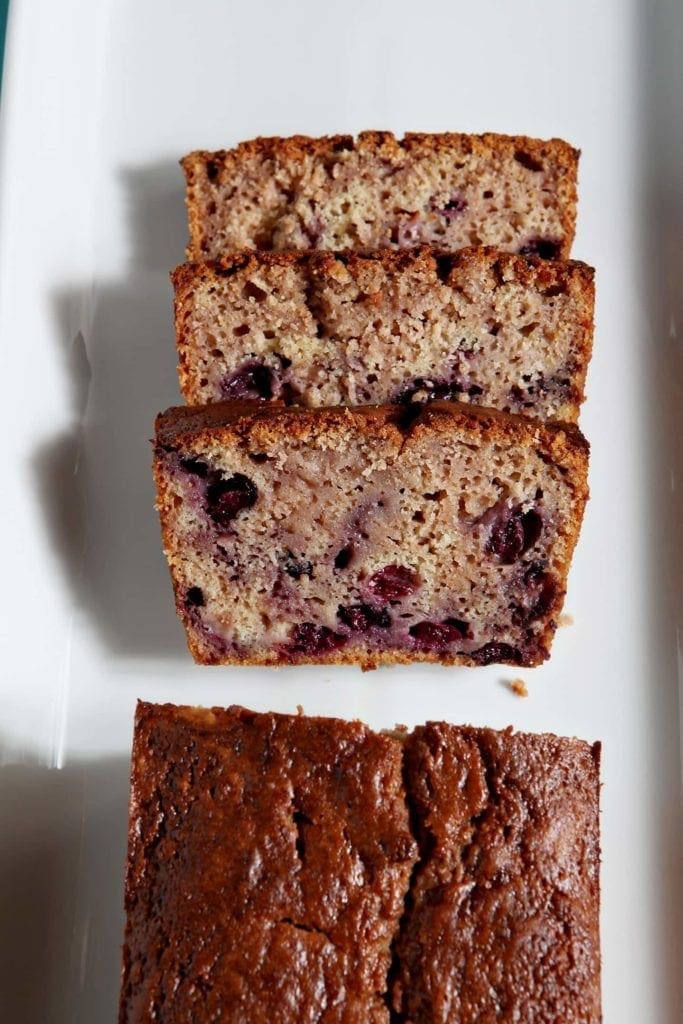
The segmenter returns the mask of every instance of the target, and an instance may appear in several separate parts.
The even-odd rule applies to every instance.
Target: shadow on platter
[[[176,374],[170,270],[182,260],[187,234],[182,175],[178,166],[170,162],[123,173],[123,186],[128,197],[132,256],[123,280],[96,286],[91,300],[83,287],[64,288],[53,296],[67,384],[71,391],[71,426],[61,434],[48,439],[34,454],[32,467],[39,500],[56,555],[71,586],[77,604],[87,612],[112,655],[187,659],[182,629],[176,619],[169,576],[162,550],[154,500],[150,443],[156,412],[180,402]]]
[[[0,802],[3,824],[0,833],[0,1020],[10,1022],[48,1022],[52,1024],[87,1024],[116,1018],[123,934],[123,885],[126,849],[129,764],[125,758],[92,762],[75,762],[60,770],[25,764],[0,767]]]

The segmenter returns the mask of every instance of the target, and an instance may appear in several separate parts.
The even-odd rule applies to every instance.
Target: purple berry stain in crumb
[[[346,639],[343,635],[336,633],[328,627],[308,622],[304,622],[293,627],[289,651],[312,656],[331,652],[339,648],[345,643]]]
[[[434,199],[431,202],[431,207],[433,211],[440,214],[450,221],[464,213],[468,205],[467,200],[462,197],[454,194],[449,200],[444,203],[440,203]]]
[[[222,395],[227,400],[249,399],[260,400],[267,400],[273,397],[273,374],[271,370],[260,362],[254,360],[244,364],[225,378],[221,386]]]
[[[199,459],[189,457],[180,459],[181,467],[188,473],[205,479],[208,476],[209,470],[206,463]]]
[[[472,635],[466,622],[456,619],[448,619],[443,622],[423,621],[417,623],[410,627],[409,634],[414,639],[417,646],[426,650],[443,650],[453,643],[464,640]]]
[[[521,385],[515,384],[511,386],[509,394],[512,401],[526,408],[532,407],[535,401],[546,396],[562,402],[566,402],[572,399],[574,391],[570,377],[557,374],[547,377],[540,372],[533,381],[530,375],[523,376]],[[567,369],[568,374],[574,369]]]
[[[561,252],[562,244],[559,240],[535,237],[528,240],[525,244],[520,247],[519,252],[522,255],[538,256],[543,259],[555,259],[559,258]]]
[[[494,521],[490,532],[487,549],[501,560],[502,564],[512,564],[525,552],[535,545],[541,534],[543,523],[540,513],[532,509],[522,513],[520,505],[512,508],[505,507],[498,515]]]
[[[450,380],[443,378],[422,378],[418,377],[401,386],[392,401],[399,404],[408,404],[416,401],[449,400],[457,399],[464,394],[474,397],[483,394],[483,388],[475,383],[466,382],[460,378],[455,378]]]
[[[354,632],[364,633],[375,627],[385,629],[391,627],[391,618],[386,608],[376,609],[366,604],[358,604],[347,606],[339,606],[337,616],[341,623]]]
[[[257,499],[258,494],[257,489],[253,482],[245,474],[237,473],[226,479],[219,476],[208,485],[206,495],[206,510],[211,519],[220,527],[226,527],[237,516],[240,511],[253,507]]]
[[[544,563],[537,562],[531,564],[524,573],[522,584],[524,592],[524,597],[513,613],[513,620],[516,625],[527,626],[533,622],[547,615],[555,605],[558,589],[556,580],[552,573],[548,572]]]
[[[371,595],[380,601],[398,601],[414,593],[421,586],[418,574],[411,568],[399,565],[387,565],[375,572],[367,582],[367,588]]]
[[[427,240],[423,235],[423,226],[419,213],[415,212],[400,220],[392,229],[390,236],[391,242],[401,248],[409,248],[422,243]]]
[[[455,381],[450,382],[443,379],[436,379],[416,378],[401,387],[394,400],[400,404],[408,404],[416,401],[427,401],[439,399],[448,400],[457,398],[463,390],[459,382]]]

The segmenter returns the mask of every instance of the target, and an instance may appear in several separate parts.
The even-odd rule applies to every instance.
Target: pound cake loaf
[[[536,1024],[598,1024],[601,1020],[599,918],[599,745],[548,735],[517,734],[431,723],[407,737],[405,775],[422,855],[412,882],[407,911],[395,949],[396,969],[392,992],[396,1020],[419,1024],[465,1024],[529,1022]]]
[[[532,666],[546,660],[565,594],[566,579],[587,496],[588,445],[573,425],[547,424],[455,402],[436,401],[425,405],[315,409],[235,402],[171,409],[157,418],[155,469],[163,542],[174,586],[176,603],[194,659],[202,663],[286,664],[310,662],[355,663],[370,669],[381,663],[424,661],[478,665],[494,662]]]
[[[416,850],[410,830],[402,779],[402,744],[394,738],[374,733],[360,723],[251,712],[240,708],[207,710],[138,704],[133,752],[126,900],[127,921],[119,1024],[202,1024],[219,1020],[228,1024],[389,1024],[386,997],[391,943],[403,910]]]
[[[592,269],[583,264],[519,256],[479,247],[446,256],[425,248],[398,253],[387,250],[366,256],[322,252],[230,254],[218,260],[181,265],[173,274],[180,383],[186,403],[193,405],[231,399],[276,400],[310,406],[403,403],[422,398],[450,398],[547,419],[577,421],[592,344],[594,292]]]
[[[358,722],[253,712],[237,707],[210,710],[139,703],[135,720],[125,898],[127,915],[119,1024],[247,1024],[464,1024],[530,1022],[537,1024],[598,1024],[600,1018],[598,747],[573,739],[431,723],[411,733],[376,734]]]
[[[286,249],[370,250],[387,247],[406,248],[425,243],[450,252],[471,245],[493,245],[507,251],[568,258],[575,231],[578,152],[559,138],[546,141],[492,134],[406,134],[401,141],[388,132],[369,131],[358,136],[259,138],[227,151],[189,153],[181,162],[186,175],[190,238],[188,259],[196,259],[242,249]]]

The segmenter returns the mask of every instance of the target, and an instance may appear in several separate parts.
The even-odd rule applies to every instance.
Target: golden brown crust
[[[267,161],[299,161],[306,157],[328,162],[342,151],[368,152],[391,160],[400,160],[409,155],[452,152],[464,155],[514,157],[517,153],[534,160],[550,159],[562,178],[564,194],[559,216],[563,231],[559,255],[565,258],[569,256],[576,228],[577,176],[580,151],[561,139],[538,140],[525,136],[510,136],[493,133],[474,135],[463,133],[406,133],[402,140],[385,131],[364,131],[355,139],[348,134],[316,138],[299,135],[288,137],[261,137],[239,143],[233,150],[195,150],[179,160],[185,173],[187,186],[186,202],[188,213],[190,239],[187,249],[187,259],[201,258],[205,251],[205,227],[202,220],[199,190],[210,178],[233,175],[244,161],[256,158]]]
[[[377,733],[359,721],[253,711],[237,705],[207,708],[138,702],[134,729],[125,891],[126,924],[119,1015],[121,1024],[147,1020],[150,1005],[159,1022],[229,1019],[258,1024],[300,1024],[304,1003],[318,1020],[386,1024],[390,1018],[430,1024],[455,1019],[467,1024],[482,1020],[597,1023],[600,1019],[599,870],[600,846],[599,809],[600,745],[566,737],[427,722],[409,733],[405,726]]]
[[[191,443],[211,438],[221,444],[246,437],[257,424],[268,423],[270,436],[274,441],[286,436],[306,439],[319,430],[352,425],[363,434],[387,427],[404,437],[409,437],[423,427],[436,432],[452,431],[454,425],[464,430],[480,432],[493,441],[523,440],[529,447],[547,448],[555,461],[570,468],[575,468],[575,460],[586,463],[589,451],[589,443],[575,424],[547,423],[493,409],[451,401],[435,401],[420,407],[414,416],[407,418],[405,409],[394,405],[342,407],[320,409],[245,401],[215,403],[208,406],[192,407],[184,406],[172,407],[157,416],[155,427],[157,445],[171,447],[181,440]]]
[[[246,250],[221,254],[220,258],[191,260],[177,266],[170,274],[176,291],[181,293],[199,281],[228,276],[241,270],[255,270],[262,266],[300,266],[315,271],[325,271],[338,263],[351,268],[375,262],[396,272],[412,269],[422,269],[433,273],[439,267],[441,276],[447,277],[460,267],[475,266],[483,269],[492,265],[508,271],[523,283],[538,282],[540,287],[567,286],[572,281],[580,280],[586,289],[594,281],[595,269],[581,260],[545,260],[537,256],[508,253],[491,246],[478,246],[466,247],[455,252],[442,252],[436,247],[424,245],[405,250],[381,249],[365,253],[350,251],[337,252],[317,250]]]
[[[432,722],[414,729],[404,745],[404,771],[422,856],[412,880],[411,895],[395,946],[397,964],[393,981],[393,1006],[399,1019],[421,1024],[474,1024],[483,1020],[596,1024],[601,1020],[599,913],[599,775],[600,745],[547,734],[515,733]]]
[[[402,744],[355,721],[253,712],[238,706],[208,709],[139,703],[135,720],[125,898],[126,922],[119,1021],[124,1024],[153,1020],[160,1022],[247,1021],[251,1024],[298,1024],[302,1020],[383,1024],[390,1018],[385,1002],[391,943],[403,908],[417,851],[410,827],[402,776]]]
[[[255,156],[265,159],[284,158],[296,160],[305,156],[324,157],[346,150],[380,151],[395,156],[416,151],[449,151],[455,149],[467,154],[489,155],[493,152],[513,153],[520,150],[538,158],[551,156],[556,163],[570,172],[575,171],[581,153],[564,140],[557,138],[541,140],[522,135],[512,136],[495,133],[472,134],[451,132],[435,133],[407,133],[400,139],[390,132],[376,131],[363,131],[355,138],[350,135],[340,135],[317,137],[298,135],[287,137],[261,137],[241,142],[231,150],[194,150],[179,161],[185,170],[196,170],[210,161],[227,166]]]
[[[404,409],[392,405],[321,409],[279,406],[254,402],[229,402],[200,407],[172,407],[156,418],[155,471],[164,550],[173,550],[170,511],[173,507],[162,466],[164,454],[172,450],[245,445],[256,438],[259,446],[280,443],[285,438],[307,441],[320,433],[346,432],[350,429],[405,450],[422,432],[451,436],[454,430],[493,442],[512,443],[533,449],[560,469],[572,494],[572,514],[567,526],[565,556],[555,567],[560,584],[537,649],[522,661],[503,657],[494,660],[506,664],[532,666],[542,663],[550,647],[566,590],[566,581],[589,493],[587,479],[589,444],[575,424],[545,423],[495,410],[449,401],[436,401],[421,407],[412,419],[406,420]],[[366,670],[389,664],[409,664],[418,660],[449,665],[474,665],[482,663],[469,655],[420,652],[418,658],[410,652],[369,650],[361,644],[310,656],[297,654],[296,663],[356,664]],[[279,665],[285,663],[278,651],[252,652],[245,656],[217,652],[200,644],[188,628],[188,646],[195,660],[207,664]],[[175,594],[178,612],[187,627],[191,624],[179,594]]]

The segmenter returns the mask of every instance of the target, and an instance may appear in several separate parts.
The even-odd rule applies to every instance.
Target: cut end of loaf
[[[181,162],[186,175],[190,236],[188,260],[240,249],[348,249],[407,248],[426,243],[452,252],[467,245],[494,244],[507,251],[561,258],[569,256],[575,230],[578,151],[562,140],[536,140],[523,136],[408,133],[401,141],[387,132],[364,132],[355,140],[347,135],[315,139],[304,137],[257,139],[230,150],[191,152]]]
[[[173,275],[181,389],[189,405],[244,397],[313,406],[400,403],[446,397],[546,419],[577,421],[592,344],[594,290],[592,269],[585,265],[507,254],[491,248],[467,249],[448,255],[424,247],[400,252],[385,250],[366,256],[311,251],[240,253],[178,267]]]
[[[587,444],[576,427],[549,425],[456,403],[436,402],[407,419],[399,407],[311,410],[238,403],[170,410],[158,418],[155,463],[164,544],[190,649],[199,662],[246,664],[355,663],[367,668],[387,663],[429,661],[450,664],[537,664],[547,658],[565,593],[567,572],[586,500]]]

